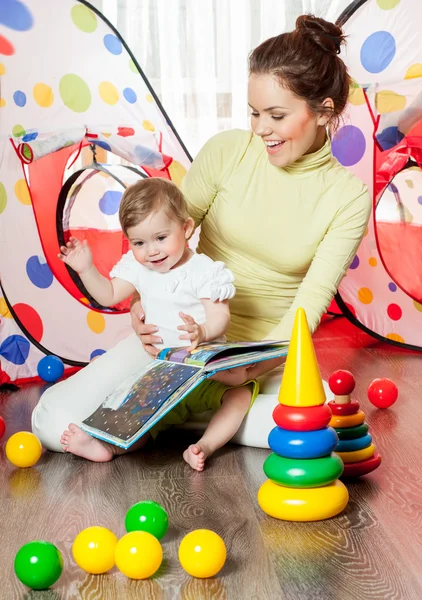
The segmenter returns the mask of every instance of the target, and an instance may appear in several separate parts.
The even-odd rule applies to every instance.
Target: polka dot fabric
[[[333,139],[333,151],[338,160],[366,183],[372,195],[376,194],[377,210],[372,214],[367,232],[345,278],[340,286],[339,292],[350,311],[363,326],[386,339],[416,347],[421,347],[420,336],[418,332],[422,331],[422,305],[419,301],[422,295],[422,274],[417,274],[417,256],[406,238],[406,244],[400,241],[400,227],[410,227],[417,236],[422,236],[422,205],[420,201],[422,178],[420,171],[390,172],[389,179],[394,180],[381,197],[377,185],[377,174],[373,172],[374,156],[377,165],[386,164],[387,158],[406,142],[406,136],[422,115],[422,103],[419,98],[422,82],[422,47],[420,43],[420,24],[422,17],[422,4],[417,0],[375,0],[364,3],[345,23],[344,29],[348,37],[348,45],[343,57],[353,78],[345,122]],[[376,133],[377,145],[373,142],[374,124],[367,102],[379,124]],[[409,264],[413,266],[412,278],[407,277]],[[403,205],[398,209],[398,197]]]
[[[83,139],[119,156],[138,168],[162,169],[167,164],[172,178],[179,183],[190,164],[189,159],[119,36],[97,13],[77,0],[0,0],[0,108],[1,114],[0,151],[0,234],[3,245],[11,251],[0,255],[0,267],[4,296],[0,295],[0,374],[13,381],[37,376],[37,363],[47,353],[84,364],[96,358],[131,332],[129,315],[96,310],[76,287],[69,277],[64,281],[57,258],[58,244],[54,228],[47,237],[40,236],[40,214],[55,214],[56,205],[42,207],[43,188],[36,193],[28,187],[23,165],[31,172],[38,164],[64,148],[78,147]],[[119,235],[118,210],[123,189],[113,180],[105,185],[96,184],[95,190],[82,188],[72,208],[67,200],[64,224],[66,232],[94,226],[103,235]],[[70,175],[64,164],[56,179],[60,182]],[[118,176],[126,184],[133,181],[127,170]],[[82,201],[88,194],[92,201],[84,206]]]

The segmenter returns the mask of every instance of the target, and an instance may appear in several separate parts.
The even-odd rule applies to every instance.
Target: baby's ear
[[[195,228],[195,224],[193,219],[190,216],[185,223],[184,226],[185,233],[185,237],[187,240],[191,237],[193,233]]]

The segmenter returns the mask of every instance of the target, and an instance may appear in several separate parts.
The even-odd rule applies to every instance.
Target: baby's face
[[[190,236],[193,228],[193,222],[190,218],[186,224],[171,219],[162,209],[148,216],[148,217],[137,225],[128,229],[128,237],[135,259],[140,263],[149,269],[163,273],[168,272],[182,262],[187,251],[187,240]]]

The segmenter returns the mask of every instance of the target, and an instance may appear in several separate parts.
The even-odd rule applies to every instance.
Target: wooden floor
[[[45,453],[35,468],[23,470],[14,469],[4,457],[4,443],[0,450],[0,598],[5,600],[22,599],[115,599],[252,600],[281,599],[360,600],[372,599],[421,600],[422,593],[422,355],[393,348],[364,338],[351,326],[339,328],[336,322],[323,325],[315,340],[322,375],[326,378],[337,368],[348,368],[355,374],[357,385],[355,397],[360,401],[376,445],[383,458],[382,466],[371,475],[347,484],[350,492],[350,503],[341,515],[328,521],[313,523],[294,523],[277,521],[263,514],[256,502],[257,487],[266,479],[261,468],[268,451],[229,445],[215,457],[203,474],[193,473],[182,461],[181,452],[188,442],[187,433],[173,432],[165,436],[153,451],[121,457],[108,464],[95,464],[67,455]],[[92,525],[104,525],[120,536],[124,534],[124,518],[128,507],[142,499],[154,499],[168,510],[171,527],[163,542],[165,560],[157,575],[151,580],[142,582],[130,581],[115,569],[105,576],[89,576],[76,566],[71,555],[72,543],[79,530]],[[45,539],[57,545],[64,557],[65,567],[61,577],[51,590],[31,593],[14,576],[13,559],[21,545],[33,539]],[[225,567],[215,579],[195,580],[182,571],[177,558],[178,546],[184,534],[195,528],[210,528],[222,535],[227,545],[228,557]],[[0,414],[6,419],[7,437],[18,430],[30,429],[30,414],[39,397],[41,386],[31,386],[12,393],[0,393]],[[366,398],[366,388],[372,378],[389,376],[399,385],[400,397],[393,409],[381,411],[370,406]]]

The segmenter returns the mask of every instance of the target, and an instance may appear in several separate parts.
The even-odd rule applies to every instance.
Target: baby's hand
[[[189,315],[180,312],[179,315],[185,323],[182,325],[178,326],[178,330],[186,331],[187,333],[178,337],[182,340],[190,340],[192,343],[188,350],[191,351],[195,349],[200,343],[206,340],[206,334],[205,330],[203,326],[197,324],[193,318]]]
[[[92,267],[92,254],[87,241],[85,239],[82,243],[78,239],[71,237],[65,246],[60,246],[60,252],[57,257],[79,274],[82,274],[87,271]]]

